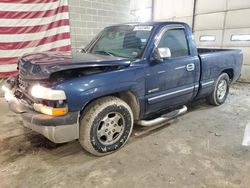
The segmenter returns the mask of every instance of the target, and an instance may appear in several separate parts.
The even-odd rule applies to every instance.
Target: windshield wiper
[[[94,53],[105,54],[111,56],[117,56],[117,55],[111,52],[102,50],[97,50],[99,51],[94,51]]]
[[[83,49],[82,47],[81,52],[86,53],[87,53],[87,49],[86,51],[84,47]]]
[[[99,50],[97,51],[93,51],[92,53],[106,54],[106,55],[119,57],[124,58],[131,58],[129,57],[118,55],[114,53],[109,51]]]
[[[111,56],[115,56],[113,54],[107,51],[101,50],[97,51],[94,51],[94,53],[105,54]]]

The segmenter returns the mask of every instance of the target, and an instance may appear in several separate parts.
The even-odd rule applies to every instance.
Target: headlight
[[[34,85],[31,89],[31,95],[36,98],[51,100],[65,100],[66,98],[65,92],[62,90],[56,90],[39,85]]]

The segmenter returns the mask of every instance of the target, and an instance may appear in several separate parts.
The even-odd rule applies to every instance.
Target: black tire
[[[218,106],[224,103],[227,97],[229,92],[230,80],[230,79],[227,73],[222,73],[215,82],[213,91],[207,98],[208,103],[215,106]],[[225,92],[223,89],[223,92],[220,96],[220,94],[222,90],[219,89],[221,88],[220,84],[225,84]]]
[[[116,97],[111,96],[101,98],[94,101],[88,105],[82,114],[80,120],[79,141],[82,147],[90,153],[97,156],[101,156],[109,154],[121,148],[127,142],[132,131],[133,125],[133,115],[129,105],[120,99]]]

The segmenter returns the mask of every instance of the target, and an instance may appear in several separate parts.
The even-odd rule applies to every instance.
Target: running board
[[[153,126],[159,124],[160,124],[171,119],[181,115],[185,113],[187,111],[187,107],[185,105],[180,109],[178,109],[163,115],[161,117],[151,120],[140,120],[135,123],[142,126],[143,126],[150,127],[148,126]]]

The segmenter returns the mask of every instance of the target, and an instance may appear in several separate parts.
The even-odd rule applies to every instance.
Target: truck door
[[[161,30],[157,37],[155,48],[168,48],[171,53],[171,57],[160,60],[151,60],[148,67],[146,69],[146,114],[154,112],[174,106],[179,105],[185,104],[191,101],[197,91],[199,86],[200,66],[200,61],[197,55],[194,56],[190,51],[190,47],[188,39],[186,35],[186,28],[182,26],[167,26]]]

